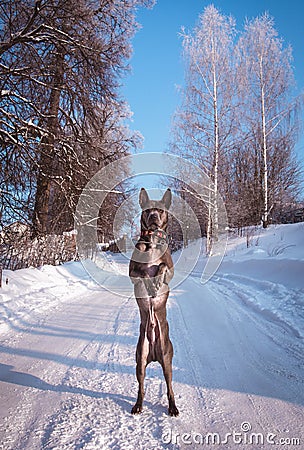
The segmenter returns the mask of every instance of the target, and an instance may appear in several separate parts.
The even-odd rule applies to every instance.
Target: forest
[[[240,228],[246,226],[262,224],[265,229],[270,223],[278,223],[286,218],[287,212],[297,209],[300,189],[301,169],[295,153],[295,148],[301,129],[301,109],[303,105],[303,95],[294,96],[295,83],[292,62],[292,49],[285,46],[274,27],[274,20],[266,13],[245,23],[244,30],[238,31],[233,17],[223,15],[213,6],[206,7],[195,28],[189,33],[183,30],[183,54],[185,66],[185,84],[181,89],[182,102],[174,118],[171,152],[189,159],[203,169],[211,179],[210,198],[206,210],[207,218],[207,232],[216,233],[217,223],[218,195],[224,199],[230,226]],[[186,196],[195,197],[186,187],[182,187]],[[199,198],[195,198],[192,203],[202,209]]]
[[[133,0],[122,2],[103,0],[99,1],[47,0],[3,0],[0,7],[1,33],[0,42],[1,63],[0,67],[1,97],[0,117],[1,187],[0,214],[2,226],[17,220],[31,225],[34,234],[61,233],[73,228],[73,216],[79,195],[89,179],[102,167],[131,151],[139,145],[140,137],[126,126],[126,122],[130,114],[128,104],[121,98],[120,87],[123,76],[129,69],[128,63],[131,53],[131,39],[137,27],[135,12],[139,6],[149,6],[149,1]],[[109,204],[109,211],[104,211],[105,227],[113,200]]]
[[[0,7],[0,84],[0,227],[4,230],[13,223],[23,223],[31,238],[59,234],[73,230],[76,205],[82,191],[93,175],[108,164],[141,149],[142,136],[127,125],[132,114],[126,100],[120,95],[123,79],[129,71],[133,37],[139,26],[135,18],[139,7],[153,8],[153,0],[90,0],[2,0]],[[303,96],[295,94],[295,83],[292,62],[292,51],[278,35],[272,18],[267,13],[246,22],[242,30],[237,29],[234,19],[210,5],[205,8],[192,31],[182,30],[185,81],[180,91],[181,105],[174,114],[170,146],[164,150],[190,160],[203,170],[210,179],[208,202],[177,180],[171,182],[171,188],[191,205],[200,221],[203,234],[209,236],[210,244],[217,231],[218,199],[220,195],[225,203],[230,227],[239,229],[252,225],[277,223],[293,217],[292,210],[301,211],[300,192],[302,173],[295,149],[300,131]],[[118,208],[133,188],[127,181],[108,194],[98,220],[100,235],[105,243],[113,238],[112,223]]]

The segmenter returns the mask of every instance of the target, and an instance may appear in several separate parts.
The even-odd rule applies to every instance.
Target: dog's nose
[[[151,221],[159,220],[159,214],[156,212],[152,212],[154,213],[150,213],[149,218],[150,222]]]

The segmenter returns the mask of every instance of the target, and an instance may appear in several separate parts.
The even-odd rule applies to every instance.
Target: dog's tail
[[[152,302],[150,303],[149,314],[149,319],[147,323],[148,327],[148,334],[147,332],[149,343],[153,345],[155,342],[155,336],[157,321],[157,319],[154,312],[154,308]]]

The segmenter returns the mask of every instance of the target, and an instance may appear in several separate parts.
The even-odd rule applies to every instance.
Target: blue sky
[[[223,14],[231,14],[236,20],[238,29],[241,29],[246,18],[253,18],[267,11],[274,19],[277,31],[286,44],[290,44],[293,48],[294,66],[298,92],[304,91],[304,35],[303,31],[304,11],[304,0],[216,0],[212,1],[198,0],[159,0],[152,10],[139,9],[137,19],[142,27],[133,40],[134,53],[130,62],[132,69],[131,73],[124,81],[123,94],[134,114],[131,128],[140,131],[144,138],[144,151],[154,151],[161,152],[167,149],[169,139],[172,116],[178,104],[180,97],[176,86],[183,84],[184,71],[181,53],[182,45],[182,39],[178,36],[183,25],[188,30],[192,30],[196,23],[199,15],[208,4],[213,3]],[[302,137],[297,146],[300,158],[304,161],[304,140]]]

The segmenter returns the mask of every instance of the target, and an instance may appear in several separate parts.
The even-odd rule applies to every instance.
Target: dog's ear
[[[139,203],[142,209],[146,208],[145,207],[149,201],[150,200],[147,191],[143,188],[142,187],[139,196]]]
[[[172,198],[172,194],[170,189],[168,188],[162,198],[161,202],[165,204],[166,209],[169,210],[171,204]]]

